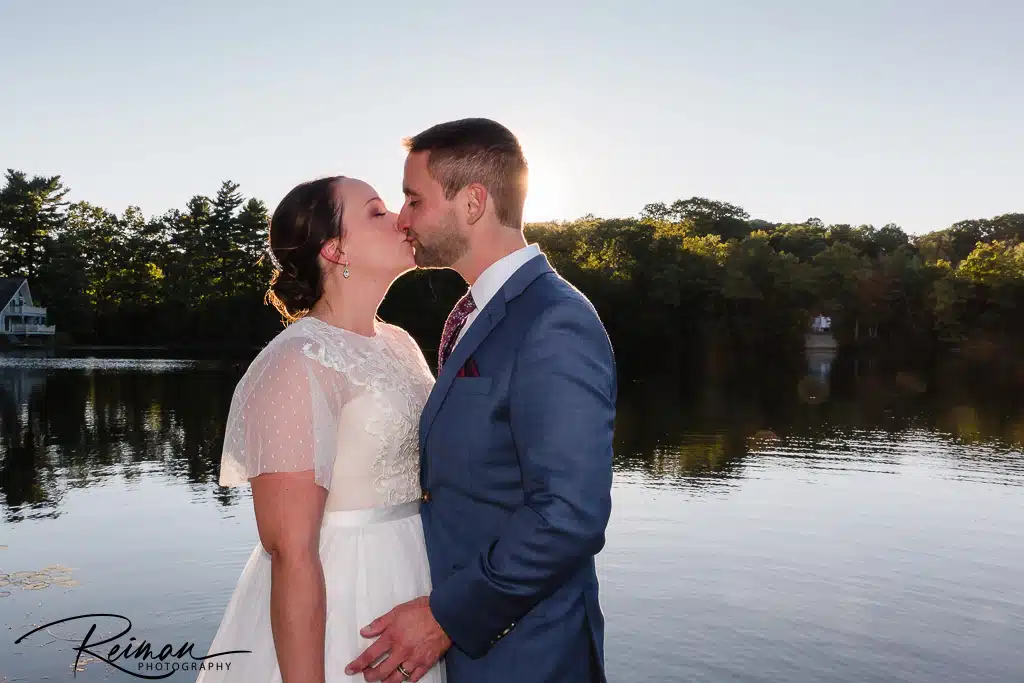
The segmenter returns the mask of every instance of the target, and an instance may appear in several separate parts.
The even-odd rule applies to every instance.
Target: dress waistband
[[[359,527],[380,523],[399,520],[416,515],[420,510],[420,499],[393,506],[347,510],[339,510],[326,512],[323,521],[323,525]]]

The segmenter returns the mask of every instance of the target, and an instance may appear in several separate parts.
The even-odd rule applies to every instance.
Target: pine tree
[[[0,191],[0,250],[4,255],[0,267],[0,275],[34,278],[46,260],[46,249],[50,240],[57,236],[64,224],[66,202],[64,198],[70,190],[63,186],[59,176],[45,177],[38,175],[29,180],[25,173],[8,169],[5,178],[5,185]]]

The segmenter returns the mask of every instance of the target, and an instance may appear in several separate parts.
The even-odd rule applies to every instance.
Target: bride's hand
[[[353,675],[363,671],[366,682],[385,681],[389,683],[401,683],[406,680],[415,682],[420,680],[439,660],[453,643],[435,619],[429,607],[429,598],[424,596],[397,606],[360,631],[361,635],[368,638],[380,637],[346,668],[346,674]],[[369,666],[385,654],[389,654],[381,663],[374,667]],[[400,664],[408,676],[397,670]]]

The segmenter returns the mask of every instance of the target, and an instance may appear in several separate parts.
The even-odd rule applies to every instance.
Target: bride
[[[360,628],[398,604],[430,593],[430,578],[419,512],[418,420],[434,379],[417,344],[405,330],[380,322],[375,314],[393,280],[415,267],[413,246],[371,186],[355,179],[332,177],[298,185],[280,202],[271,219],[270,242],[276,270],[268,297],[290,324],[257,356],[235,389],[226,428],[219,483],[225,486],[250,485],[259,540],[242,572],[209,652],[249,651],[208,659],[197,683],[328,683],[354,680],[343,669],[372,642],[360,636]],[[443,660],[428,671],[409,671],[410,676],[429,683],[445,682]]]

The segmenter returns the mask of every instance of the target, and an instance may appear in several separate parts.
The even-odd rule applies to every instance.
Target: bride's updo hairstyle
[[[324,274],[320,266],[319,253],[326,242],[341,237],[343,233],[342,223],[343,205],[340,191],[341,175],[302,183],[291,190],[277,206],[270,221],[269,240],[275,269],[266,298],[281,314],[286,321],[293,322],[305,315],[323,295]]]

